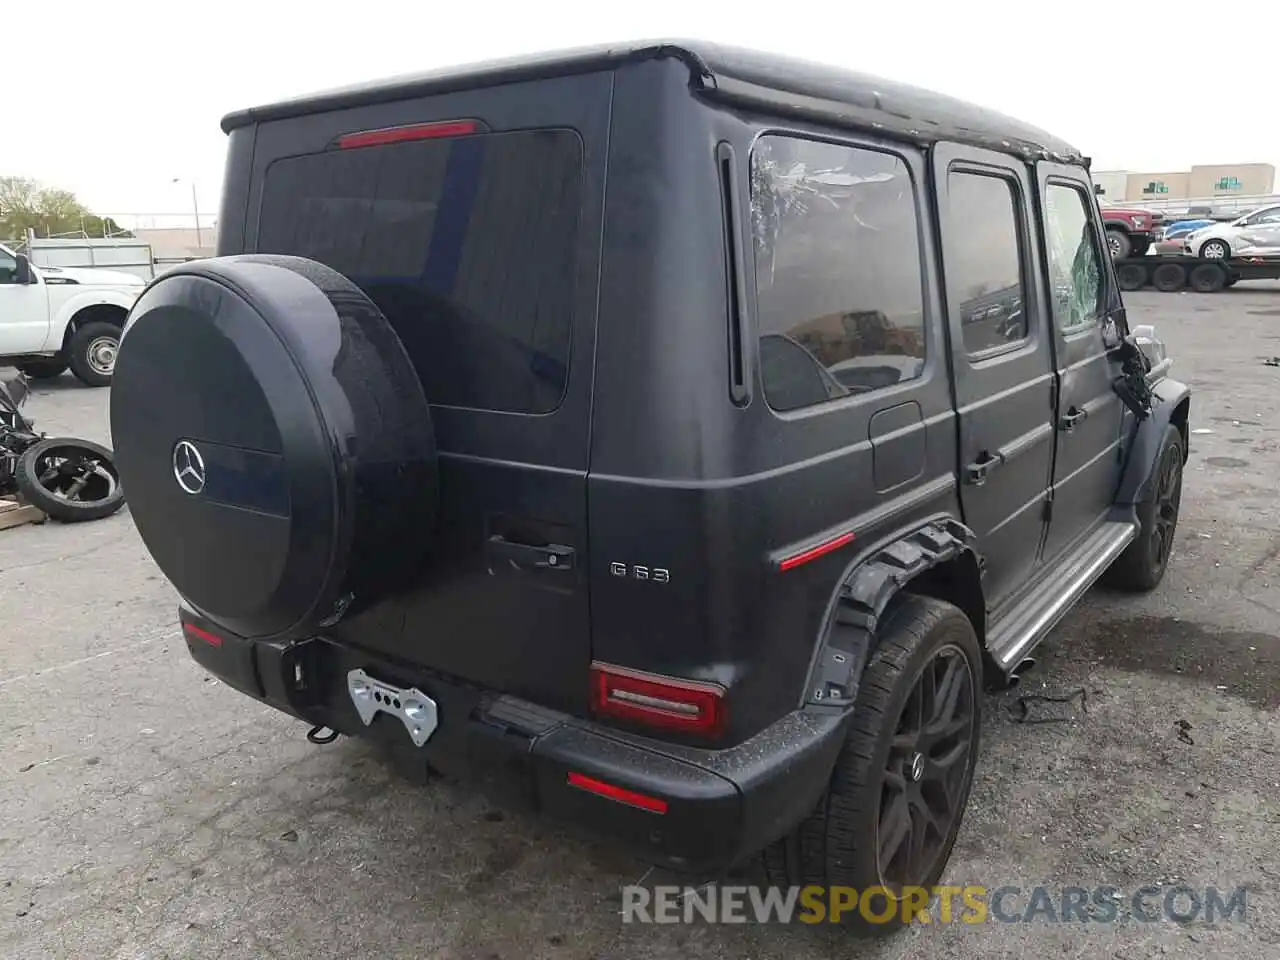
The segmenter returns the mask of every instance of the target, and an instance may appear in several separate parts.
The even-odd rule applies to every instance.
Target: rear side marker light
[[[567,781],[570,786],[586,791],[616,802],[658,814],[666,814],[668,807],[667,801],[633,791],[572,771],[567,774]]]
[[[724,728],[725,720],[724,689],[716,684],[667,677],[596,662],[591,665],[591,699],[593,711],[598,715],[613,717],[652,726],[714,736]]]
[[[221,647],[223,642],[222,638],[193,624],[185,623],[182,628],[186,634],[192,637],[203,641],[214,647]]]
[[[853,541],[856,535],[852,532],[846,532],[824,541],[812,547],[785,557],[778,562],[778,570],[783,571],[790,570],[837,550]]]
[[[484,129],[478,121],[472,120],[449,121],[407,125],[356,132],[343,135],[338,138],[337,145],[340,149],[348,149],[420,140],[456,137],[474,134]]]

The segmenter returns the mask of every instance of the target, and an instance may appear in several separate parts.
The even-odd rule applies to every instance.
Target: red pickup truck
[[[1113,259],[1122,259],[1126,257],[1144,255],[1155,239],[1159,229],[1165,219],[1162,213],[1145,209],[1118,205],[1099,195],[1098,200],[1103,220],[1110,253]]]

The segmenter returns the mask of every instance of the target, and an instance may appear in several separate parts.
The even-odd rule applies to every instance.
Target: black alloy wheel
[[[1168,445],[1165,449],[1161,460],[1155,495],[1155,507],[1150,533],[1152,540],[1152,557],[1157,567],[1162,570],[1167,564],[1172,552],[1176,527],[1180,509],[1183,465],[1181,451],[1177,445]]]
[[[1155,588],[1163,578],[1172,555],[1181,502],[1183,468],[1186,458],[1186,441],[1177,424],[1166,424],[1159,452],[1141,500],[1135,505],[1138,527],[1135,538],[1104,574],[1105,582],[1114,588],[1130,592],[1147,592]]]
[[[896,892],[906,887],[924,885],[934,873],[938,860],[949,846],[956,822],[963,811],[968,773],[967,759],[973,743],[977,705],[977,684],[966,658],[958,647],[949,644],[936,651],[917,676],[898,722],[884,769],[877,842],[880,876],[885,887]]]

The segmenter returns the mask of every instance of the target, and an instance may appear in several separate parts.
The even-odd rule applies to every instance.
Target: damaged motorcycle
[[[29,393],[29,385],[23,373],[0,377],[0,496],[17,494],[53,519],[67,523],[100,519],[115,513],[125,502],[111,450],[87,440],[59,437],[49,438],[35,430],[34,423],[22,414],[21,409]]]

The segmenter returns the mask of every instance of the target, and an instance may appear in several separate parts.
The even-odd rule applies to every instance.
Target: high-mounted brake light
[[[623,804],[659,814],[666,814],[669,804],[663,799],[643,794],[572,771],[567,774],[567,782],[571,786]]]
[[[337,141],[337,146],[341,149],[348,149],[419,140],[456,137],[469,135],[481,131],[482,125],[476,120],[454,120],[383,128],[352,133],[340,136]]]
[[[598,715],[615,717],[647,725],[714,736],[723,729],[725,722],[724,689],[716,684],[667,677],[597,662],[591,665],[591,700],[593,711]]]
[[[194,638],[204,641],[214,647],[221,647],[223,642],[222,638],[191,623],[183,623],[183,631]]]

